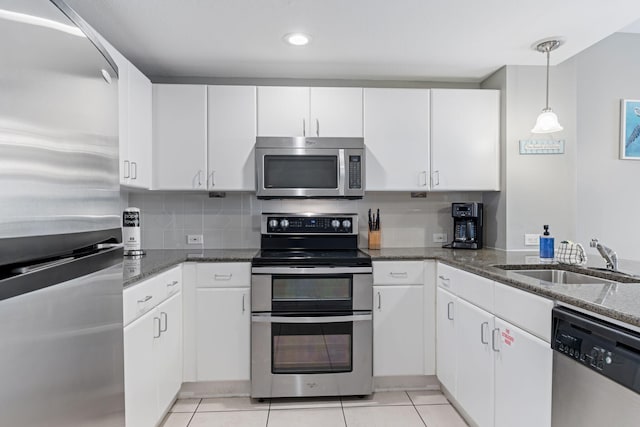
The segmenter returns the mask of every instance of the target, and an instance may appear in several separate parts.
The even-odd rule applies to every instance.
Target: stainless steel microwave
[[[257,137],[255,153],[256,165],[256,193],[258,198],[338,198],[356,199],[364,197],[365,183],[364,138],[293,137]]]

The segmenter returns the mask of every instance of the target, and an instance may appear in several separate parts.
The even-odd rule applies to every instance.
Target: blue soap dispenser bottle
[[[551,236],[549,232],[549,225],[543,225],[544,230],[543,235],[540,236],[539,243],[539,256],[542,261],[548,262],[552,262],[554,258],[554,237]]]

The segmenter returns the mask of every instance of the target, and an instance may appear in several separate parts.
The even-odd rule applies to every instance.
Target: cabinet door
[[[257,92],[257,128],[259,136],[277,136],[281,137],[292,136],[310,136],[309,127],[309,87],[258,87]]]
[[[255,179],[254,148],[256,136],[256,88],[252,86],[208,86],[208,189],[218,191],[255,191]]]
[[[156,340],[156,348],[155,355],[157,362],[156,378],[158,390],[158,416],[164,413],[172,402],[181,387],[182,379],[182,294],[178,293],[162,303],[156,309],[156,315],[159,319],[160,327],[160,338]]]
[[[196,339],[197,381],[250,380],[250,314],[249,287],[244,288],[200,288],[196,289],[197,298],[196,321],[197,328]]]
[[[456,329],[457,351],[460,357],[457,369],[457,400],[469,415],[480,427],[493,426],[494,404],[494,351],[492,347],[492,334],[494,326],[493,315],[459,298],[456,305]]]
[[[155,341],[160,337],[160,320],[156,315],[156,311],[152,310],[124,328],[124,367],[125,389],[125,415],[127,427],[137,427],[154,426],[159,416],[157,403],[156,386],[157,378],[155,362]]]
[[[447,89],[432,89],[431,97],[431,189],[435,191],[470,190],[499,190],[499,90]]]
[[[436,290],[436,374],[439,380],[442,384],[453,396],[457,396],[456,383],[456,376],[458,353],[457,348],[456,331],[455,327],[457,322],[457,297],[439,287]]]
[[[424,327],[423,285],[399,286],[374,286],[374,305],[373,320],[374,342],[373,348],[374,376],[423,375],[424,369],[423,341],[424,337]]]
[[[130,173],[129,186],[143,188],[151,188],[152,150],[152,85],[149,79],[131,64],[128,64],[128,76],[129,82],[128,99],[129,103],[128,110],[128,153],[130,164]]]
[[[426,191],[428,183],[429,161],[429,89],[368,89],[364,89],[364,130],[366,149],[366,183],[367,191]]]
[[[327,137],[363,137],[363,92],[362,88],[310,88],[310,136]]]
[[[552,351],[549,344],[513,325],[496,317],[495,326],[500,332],[499,352],[495,353],[495,427],[502,427],[518,426],[523,427],[547,427],[551,425],[552,383]]]
[[[207,138],[206,132],[207,120],[206,108],[207,98],[207,87],[203,85],[184,85],[158,84],[153,86],[153,163],[154,189],[163,190],[206,190],[206,154]]]

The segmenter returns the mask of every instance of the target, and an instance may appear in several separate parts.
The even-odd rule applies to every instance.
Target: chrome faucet
[[[600,243],[599,243],[598,239],[593,238],[590,243],[590,246],[596,248],[600,254],[605,260],[607,269],[617,272],[618,270],[618,261],[616,252],[610,248]]]

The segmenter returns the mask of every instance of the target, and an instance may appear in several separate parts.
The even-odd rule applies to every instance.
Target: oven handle
[[[320,274],[349,274],[368,273],[372,273],[372,267],[313,267],[309,268],[295,267],[252,267],[252,273],[263,274],[286,274],[297,275]]]
[[[252,322],[261,323],[281,323],[298,324],[303,323],[307,324],[320,323],[334,323],[347,322],[370,321],[372,320],[372,313],[365,313],[367,314],[362,314],[339,316],[312,316],[308,317],[286,316],[273,316],[269,314],[252,315]]]

